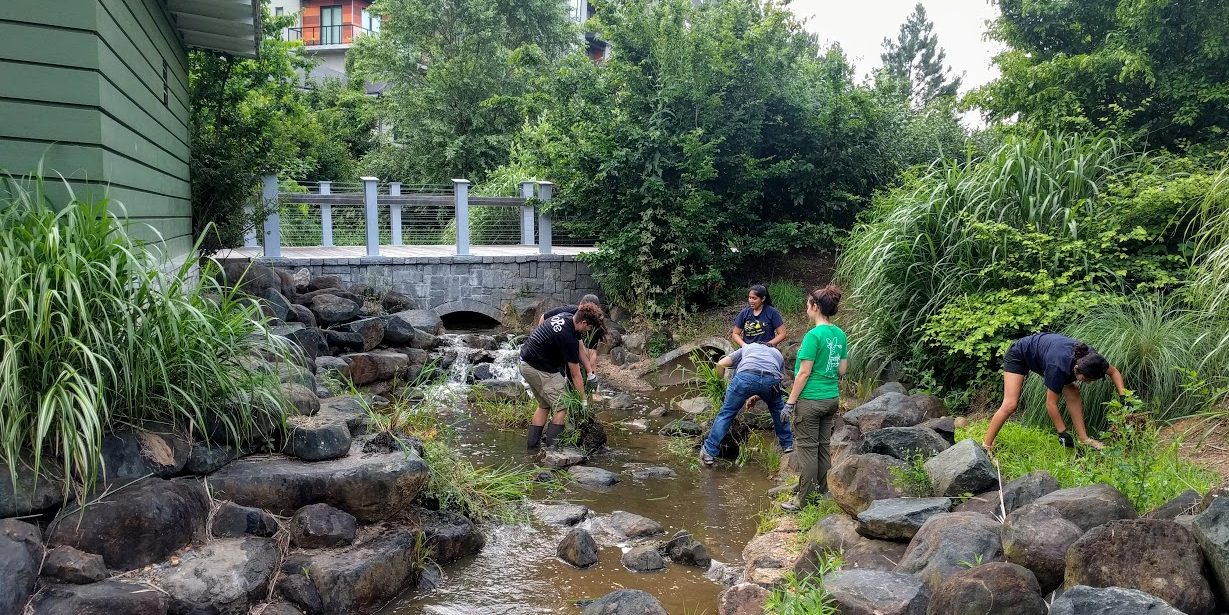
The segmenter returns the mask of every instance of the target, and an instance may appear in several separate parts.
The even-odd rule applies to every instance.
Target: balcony
[[[376,31],[354,24],[343,24],[332,26],[293,27],[286,30],[286,39],[293,41],[302,41],[306,47],[324,47],[328,46],[336,48],[345,47],[351,45],[357,37],[374,34]]]

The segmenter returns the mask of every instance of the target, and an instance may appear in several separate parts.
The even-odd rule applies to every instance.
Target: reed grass
[[[43,181],[7,178],[0,193],[0,362],[0,459],[15,469],[19,459],[29,458],[37,470],[48,457],[61,464],[70,486],[88,488],[99,471],[102,434],[121,425],[139,425],[147,421],[165,422],[195,436],[242,440],[258,425],[282,420],[287,406],[276,375],[245,368],[244,360],[265,352],[288,359],[290,347],[263,326],[256,306],[214,282],[216,266],[208,263],[196,273],[192,259],[170,272],[155,247],[130,238],[118,202],[79,200],[65,182],[66,201],[53,206]]]

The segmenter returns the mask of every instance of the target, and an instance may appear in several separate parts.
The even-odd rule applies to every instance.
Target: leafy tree
[[[392,121],[396,144],[377,149],[369,159],[372,170],[383,176],[429,184],[459,177],[477,179],[506,161],[513,135],[524,121],[518,102],[532,76],[578,45],[580,38],[569,17],[565,3],[554,0],[379,0],[371,9],[385,16],[380,36],[361,39],[352,51],[355,72],[370,81],[388,83],[388,113]]]
[[[310,62],[299,52],[300,44],[280,40],[281,29],[294,25],[292,17],[271,17],[267,0],[262,2],[264,34],[258,59],[243,59],[194,49],[189,55],[189,81],[191,120],[191,151],[190,166],[194,237],[201,238],[201,249],[205,254],[240,243],[244,232],[257,222],[244,214],[244,207],[256,200],[261,176],[272,172],[285,176],[302,176],[307,168],[301,153],[318,130],[298,91],[298,72],[310,68]]]
[[[885,38],[882,44],[884,51],[881,55],[883,69],[878,76],[878,80],[886,82],[910,100],[915,108],[921,108],[937,98],[955,96],[962,80],[961,76],[951,77],[951,68],[945,65],[945,52],[938,44],[938,38],[933,32],[933,23],[928,19],[923,5],[918,2],[913,12],[901,26],[896,40]]]
[[[973,94],[970,101],[988,111],[991,120],[1005,121],[1018,116],[1029,127],[1085,131],[1114,130],[1138,145],[1174,147],[1224,138],[1229,124],[1229,0],[1063,0],[1058,2],[1035,0],[1000,0],[1002,15],[990,29],[990,36],[1010,47],[994,59],[1002,76]]]
[[[359,160],[376,147],[379,141],[378,130],[379,125],[377,105],[374,99],[366,94],[363,82],[355,78],[345,82],[338,79],[328,79],[323,83],[312,86],[304,94],[304,103],[311,109],[313,121],[318,126],[318,135],[309,144],[303,155],[310,166],[304,177],[311,179],[353,180],[360,175]]]
[[[802,246],[824,249],[836,247],[836,228],[848,225],[872,192],[894,178],[902,165],[892,129],[900,125],[899,116],[872,90],[854,85],[851,68],[838,47],[822,52],[792,14],[773,3],[750,0],[704,3],[687,0],[625,0],[602,7],[593,23],[615,51],[607,61],[595,65],[577,53],[540,81],[523,103],[531,119],[514,146],[512,164],[559,184],[551,209],[562,226],[603,240],[595,259],[599,278],[607,292],[655,317],[676,316],[722,291],[728,275],[748,259],[776,255]]]

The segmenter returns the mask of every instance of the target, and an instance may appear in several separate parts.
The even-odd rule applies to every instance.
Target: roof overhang
[[[215,51],[238,57],[253,58],[257,57],[262,36],[260,0],[165,0],[173,24],[186,46]]]

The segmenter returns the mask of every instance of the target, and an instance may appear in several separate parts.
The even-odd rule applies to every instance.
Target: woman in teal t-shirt
[[[841,293],[835,285],[829,285],[810,293],[807,302],[807,313],[815,326],[805,334],[795,363],[795,378],[783,413],[785,417],[794,416],[793,427],[798,466],[800,474],[797,498],[782,505],[788,510],[797,510],[804,506],[813,492],[827,493],[826,475],[831,465],[829,445],[839,405],[839,378],[846,373],[848,362],[846,334],[829,320],[837,311]]]

